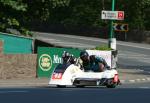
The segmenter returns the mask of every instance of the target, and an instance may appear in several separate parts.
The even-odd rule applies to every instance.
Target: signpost
[[[115,20],[124,20],[124,11],[104,11],[103,9],[101,16],[102,19]]]
[[[111,20],[110,27],[110,35],[109,44],[108,44],[111,49],[111,44],[114,44],[112,42],[113,32],[114,34],[113,29],[113,20]],[[116,10],[115,9],[115,0],[112,0],[112,11]],[[115,38],[114,39],[115,41]]]
[[[129,29],[128,28],[128,24],[118,23],[114,23],[113,26],[114,30],[120,32],[125,32],[125,41],[127,38],[127,34],[126,33]]]
[[[128,30],[128,24],[118,23],[114,23],[113,26],[114,30],[117,31],[122,31],[127,32]]]
[[[115,11],[115,0],[112,0],[112,9],[113,10],[109,11],[102,10],[101,15],[101,19],[110,20],[111,20],[110,25],[110,30],[109,43],[108,42],[109,47],[115,50],[116,48],[116,38],[114,36],[114,29],[112,28],[114,28],[113,24],[113,20],[124,20],[124,11]],[[127,27],[121,27],[121,29],[125,28]],[[117,25],[115,28],[117,29]]]
[[[118,19],[116,20],[124,20],[124,11],[118,11]]]

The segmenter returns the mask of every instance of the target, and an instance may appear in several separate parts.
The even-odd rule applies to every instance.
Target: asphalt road
[[[130,86],[126,86],[128,87],[121,87],[113,89],[109,89],[101,87],[99,88],[90,87],[84,88],[43,88],[45,87],[37,88],[1,88],[0,91],[0,102],[3,103],[115,103],[113,102],[118,103],[149,103],[150,99],[149,97],[150,95],[150,87],[141,87],[143,88],[138,87],[134,88],[130,88]],[[147,85],[149,84],[144,84]]]
[[[149,73],[150,73],[150,45],[146,44],[135,43],[131,43],[127,42],[117,41],[117,48],[119,52],[118,60],[118,65],[120,68],[133,69],[138,69],[143,70]],[[94,48],[95,46],[104,45],[108,44],[108,40],[96,38],[89,37],[77,36],[65,35],[61,34],[43,33],[38,33],[34,36],[38,39],[51,43],[56,45],[68,47],[82,48]]]

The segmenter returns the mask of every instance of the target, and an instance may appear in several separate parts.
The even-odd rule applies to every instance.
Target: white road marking
[[[150,81],[150,78],[145,78],[149,81]]]
[[[135,82],[135,80],[129,80],[129,82]]]
[[[140,79],[136,79],[136,81],[140,82],[142,80]]]
[[[147,80],[143,78],[142,81],[143,81]]]

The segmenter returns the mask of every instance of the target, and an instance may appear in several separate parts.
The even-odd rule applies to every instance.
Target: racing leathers
[[[76,63],[76,64],[80,65],[80,68],[83,69],[85,70],[83,71],[88,71],[101,72],[105,69],[103,68],[109,68],[108,64],[106,63],[105,59],[104,59],[101,57],[99,57],[95,55],[91,55],[90,57],[89,55],[89,60],[88,61],[84,61],[80,58],[79,57]]]

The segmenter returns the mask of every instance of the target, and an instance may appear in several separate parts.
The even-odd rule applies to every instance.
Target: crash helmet
[[[70,55],[68,52],[64,51],[64,53],[62,55],[63,58],[69,57]]]
[[[80,58],[84,61],[87,61],[89,56],[88,52],[84,51],[83,50],[80,54]]]

